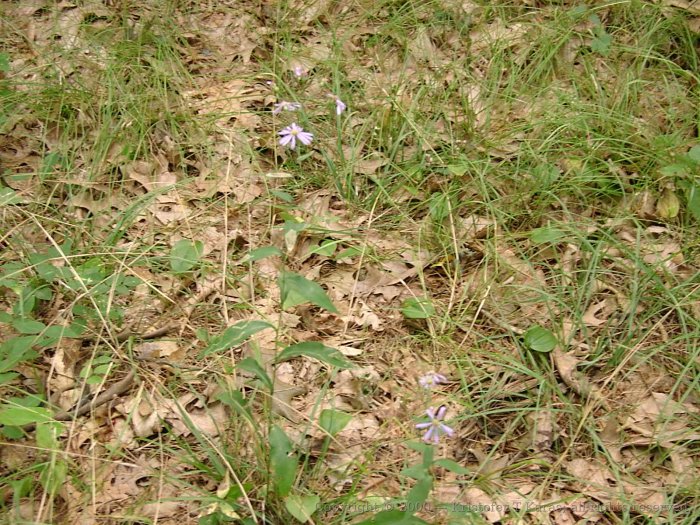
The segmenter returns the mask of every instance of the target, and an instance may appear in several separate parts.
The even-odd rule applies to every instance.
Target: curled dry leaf
[[[580,487],[581,492],[598,500],[607,503],[613,500],[616,495],[616,490],[610,486],[610,482],[615,482],[615,476],[611,473],[607,467],[593,460],[581,458],[577,458],[570,461],[566,464],[565,469],[577,483]]]
[[[578,372],[577,367],[580,363],[578,359],[570,353],[566,353],[557,347],[551,354],[558,372],[564,383],[581,397],[585,399],[592,398],[607,406],[607,403],[597,387],[591,383],[582,373]]]
[[[494,498],[482,490],[476,487],[470,487],[463,492],[462,497],[465,504],[473,507],[485,509],[481,511],[483,515],[489,523],[496,523],[502,520],[508,510],[505,507],[497,503]]]
[[[588,326],[596,327],[605,324],[608,320],[596,318],[596,314],[602,310],[610,307],[610,299],[605,299],[597,303],[591,305],[586,311],[582,317],[583,322]]]
[[[539,451],[546,451],[551,450],[552,445],[558,437],[559,427],[554,419],[552,410],[548,408],[543,408],[527,416],[532,425],[533,441],[534,448]]]

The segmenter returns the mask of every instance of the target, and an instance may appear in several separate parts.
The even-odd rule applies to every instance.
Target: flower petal
[[[452,436],[454,433],[454,429],[444,424],[440,424],[439,427],[442,432],[449,436]]]

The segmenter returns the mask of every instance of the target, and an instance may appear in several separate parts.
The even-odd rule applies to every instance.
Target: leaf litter
[[[255,358],[275,385],[269,404],[299,448],[324,461],[334,490],[350,487],[369,446],[381,452],[383,466],[402,462],[404,452],[388,452],[381,444],[411,437],[406,413],[419,413],[418,367],[430,368],[430,345],[417,345],[397,309],[404,299],[422,296],[426,288],[441,309],[450,298],[444,276],[432,271],[429,263],[438,257],[401,234],[379,232],[370,216],[348,209],[329,190],[307,191],[295,204],[294,220],[309,224],[297,232],[278,218],[263,172],[271,172],[269,160],[249,154],[270,147],[270,124],[262,110],[275,100],[256,63],[266,57],[274,14],[266,3],[260,13],[248,6],[199,7],[200,13],[175,13],[186,24],[184,58],[193,82],[178,94],[193,116],[212,121],[213,154],[202,156],[166,135],[157,137],[152,159],[132,160],[114,153],[109,160],[120,175],[124,194],[115,193],[106,179],[95,183],[84,172],[71,174],[70,183],[84,191],[64,196],[78,219],[101,215],[99,226],[111,224],[105,215],[127,211],[135,199],[142,199],[138,220],[123,232],[128,243],[147,236],[162,258],[182,239],[203,239],[202,262],[208,265],[271,244],[279,247],[296,274],[318,283],[340,312],[322,312],[300,304],[280,312],[280,256],[263,259],[237,285],[188,282],[193,300],[186,302],[157,270],[141,276],[160,292],[146,288],[125,307],[127,328],[148,327],[141,335],[165,327],[188,338],[195,327],[220,332],[222,323],[213,323],[201,310],[225,312],[225,327],[241,320],[227,305],[249,301],[255,318],[270,321],[276,330],[261,331],[219,361]],[[558,305],[546,254],[559,256],[558,248],[533,256],[527,244],[498,237],[495,219],[476,213],[457,218],[466,241],[480,241],[481,259],[461,277],[458,285],[480,304],[456,342],[480,344],[485,353],[473,357],[479,376],[465,380],[497,410],[513,397],[531,394],[536,387],[525,373],[503,374],[504,361],[487,359],[488,352],[514,360],[519,355],[518,338],[532,323],[563,331],[562,343],[550,354],[559,381],[592,410],[614,465],[577,450],[562,462],[556,483],[538,493],[515,461],[532,448],[553,463],[552,449],[571,436],[553,406],[541,406],[517,425],[506,416],[494,416],[487,425],[468,425],[441,449],[487,481],[477,488],[458,476],[445,476],[434,489],[445,502],[489,506],[482,514],[489,523],[512,522],[508,512],[530,502],[545,507],[564,502],[558,510],[542,512],[538,520],[608,522],[604,514],[585,507],[595,500],[614,513],[635,504],[659,509],[677,486],[690,486],[695,462],[697,399],[683,399],[670,387],[623,388],[645,372],[640,367],[623,375],[617,398],[604,391],[613,387],[590,364],[596,337],[620,324],[619,315],[629,309],[629,284],[604,274],[585,306],[579,327],[566,310],[580,305]],[[60,493],[68,508],[66,522],[97,523],[100,515],[122,520],[129,508],[143,518],[172,523],[198,515],[195,503],[214,490],[175,457],[162,461],[151,451],[142,453],[143,439],[169,435],[183,439],[224,440],[233,416],[205,375],[208,367],[194,357],[203,344],[186,345],[163,334],[136,345],[132,351],[149,375],[108,403],[94,407],[89,418],[74,418],[67,450],[77,454],[129,451],[132,464],[105,461],[92,477],[67,483]],[[482,22],[470,25],[470,52],[476,63],[451,72],[480,132],[493,134],[488,156],[504,161],[518,155],[525,136],[502,132],[515,121],[536,122],[545,108],[524,99],[512,104],[499,103],[485,85],[489,57],[504,49],[515,55],[514,65],[527,66],[526,40],[536,27],[495,16],[481,21],[482,8],[469,2],[445,2],[452,9]],[[46,53],[24,52],[12,66],[44,67],[55,56],[67,79],[105,68],[104,50],[89,46],[88,30],[109,26],[116,12],[101,3],[45,5],[39,1],[10,9],[30,43]],[[401,85],[406,94],[395,97],[381,120],[389,124],[401,113],[413,112],[409,95],[455,59],[436,31],[424,25],[410,36],[405,65],[391,49],[377,49],[378,57],[359,56],[347,65],[347,78],[363,86],[367,104],[387,99],[386,85]],[[629,278],[635,254],[654,270],[667,289],[698,270],[671,227],[600,223],[595,231],[611,228],[616,239],[603,249],[610,267]],[[39,177],[44,147],[30,119],[15,118],[0,146],[6,185],[28,197],[46,197]],[[323,98],[327,86],[310,76],[331,54],[332,46],[319,27],[344,8],[328,1],[296,6],[302,55],[286,62],[287,74],[309,80],[309,94]],[[55,405],[69,412],[79,403],[80,369],[85,363],[84,348],[64,339],[45,356],[51,372],[43,379]],[[281,342],[324,341],[362,366],[332,374],[312,358],[274,363]],[[385,149],[364,145],[353,152],[355,176],[381,177],[395,168]],[[664,189],[658,199],[647,196],[634,209],[643,222],[669,219],[676,215],[674,196]],[[359,52],[380,23],[346,11],[355,23],[347,26],[343,47]],[[341,410],[353,416],[322,454],[326,434],[312,424],[323,409]],[[365,497],[399,497],[396,472],[366,477],[361,487]],[[570,241],[558,263],[572,279],[587,264],[584,242]],[[254,376],[238,370],[236,389],[253,392],[260,389]],[[511,423],[524,437],[505,444],[492,437]],[[190,479],[192,483],[156,482],[157,471]],[[174,377],[188,377],[187,391],[163,388]],[[433,148],[448,135],[437,127],[434,136],[417,146]],[[33,458],[3,458],[4,467],[16,469]],[[449,384],[439,400],[448,404],[457,390]],[[574,57],[586,43],[579,39],[565,50]],[[673,8],[694,11],[685,2],[670,2]],[[226,210],[212,206],[210,198],[226,201]],[[358,130],[365,124],[358,115],[351,125]],[[413,136],[404,143],[408,152],[417,142]],[[461,52],[458,35],[447,38]],[[77,469],[90,464],[76,455]],[[447,117],[453,125],[462,117],[456,113]],[[655,455],[657,448],[667,453],[661,462]],[[627,417],[605,414],[611,407]],[[83,54],[79,63],[64,57]],[[459,447],[473,441],[466,455]],[[96,396],[108,383],[89,391]],[[65,54],[47,52],[58,45]],[[498,384],[499,396],[488,390]]]

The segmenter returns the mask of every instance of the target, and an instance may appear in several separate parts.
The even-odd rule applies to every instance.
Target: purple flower
[[[442,383],[446,383],[448,380],[444,375],[433,372],[430,372],[419,378],[419,385],[426,390],[430,390]]]
[[[454,433],[454,430],[442,422],[447,410],[446,406],[442,405],[438,409],[436,414],[435,409],[431,407],[426,410],[426,413],[430,420],[431,421],[417,424],[415,427],[422,430],[427,428],[427,430],[422,439],[427,443],[439,444],[439,440],[441,433],[451,437]]]
[[[283,146],[289,146],[293,151],[295,148],[297,139],[303,144],[308,146],[313,141],[313,134],[309,132],[305,132],[302,127],[301,127],[295,123],[293,123],[279,132],[279,136],[283,137],[279,140],[279,144]]]
[[[278,114],[283,111],[295,111],[301,108],[301,104],[293,102],[282,101],[275,104],[273,109],[272,114]]]
[[[328,97],[334,99],[336,106],[336,114],[339,115],[348,108],[347,107],[346,105],[340,98],[333,94],[328,94]]]
[[[304,68],[300,65],[295,65],[292,69],[293,74],[298,78],[300,78],[306,74],[306,72]]]

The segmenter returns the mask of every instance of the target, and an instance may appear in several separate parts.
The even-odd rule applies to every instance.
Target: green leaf
[[[57,340],[64,338],[79,338],[83,334],[85,327],[80,325],[76,323],[72,323],[72,324],[68,326],[58,325],[51,326],[46,329],[45,334],[47,337],[51,337]]]
[[[319,419],[319,426],[329,434],[334,435],[343,430],[352,419],[352,416],[342,411],[331,409],[324,409],[321,413]]]
[[[700,221],[700,185],[691,185],[687,192],[687,208],[690,213],[696,220]]]
[[[257,360],[251,357],[247,357],[236,364],[237,368],[254,374],[263,384],[269,391],[272,391],[273,387],[272,381],[262,366],[258,362]]]
[[[187,272],[197,264],[203,252],[203,243],[197,240],[193,242],[187,239],[182,239],[175,244],[171,250],[170,259],[171,269],[176,273],[180,273]]]
[[[605,56],[608,54],[612,43],[612,36],[607,33],[601,29],[597,36],[591,41],[591,49],[595,52]]]
[[[400,473],[402,476],[410,478],[417,480],[422,479],[429,476],[430,472],[424,466],[420,464],[415,464],[401,470]]]
[[[448,172],[453,175],[458,177],[463,175],[467,172],[469,168],[469,164],[465,163],[460,163],[458,164],[451,164],[447,166]]]
[[[22,200],[16,193],[12,188],[6,187],[0,187],[0,207],[7,205],[22,203]]]
[[[320,502],[319,496],[315,495],[306,495],[306,496],[291,494],[285,498],[285,506],[289,513],[300,522],[304,523],[308,522],[317,509]]]
[[[544,227],[540,228],[537,228],[531,231],[530,235],[530,239],[533,243],[537,244],[552,243],[556,242],[560,240],[565,236],[565,232],[563,230],[553,227]]]
[[[552,332],[540,326],[536,325],[527,330],[527,331],[524,335],[524,341],[527,347],[534,351],[546,353],[552,351],[556,346],[558,342],[556,338]]]
[[[41,473],[40,478],[40,482],[46,491],[51,494],[55,494],[62,486],[66,478],[68,470],[68,466],[67,462],[61,459],[56,459],[55,461],[47,463]]]
[[[671,177],[679,175],[680,176],[687,174],[687,166],[683,164],[672,164],[661,168],[659,171],[661,174],[667,177]]]
[[[428,298],[422,297],[418,297],[414,298],[410,298],[404,301],[401,308],[401,311],[405,318],[414,319],[425,319],[430,317],[435,314],[435,309],[432,303]]]
[[[670,188],[665,188],[661,196],[658,200],[656,206],[656,210],[659,216],[664,219],[671,219],[676,217],[680,210],[680,202],[674,190]]]
[[[251,424],[252,428],[256,428],[257,424],[248,406],[248,399],[244,398],[240,391],[234,390],[236,391],[224,391],[217,396],[217,399],[230,408],[239,415],[246,419]]]
[[[17,372],[2,372],[4,373],[0,373],[0,385],[2,385],[6,384],[20,376]]]
[[[688,151],[687,156],[689,160],[696,163],[700,163],[700,145],[695,145]]]
[[[397,510],[386,510],[378,513],[370,519],[361,522],[356,525],[429,525],[429,523],[415,516],[409,514],[405,511]]]
[[[335,260],[339,260],[347,258],[351,258],[359,255],[363,252],[359,248],[352,246],[340,252],[336,255]]]
[[[46,422],[40,422],[36,428],[36,442],[39,447],[49,450],[56,450],[58,446],[58,436],[61,432],[64,425],[56,421],[48,421]]]
[[[220,335],[213,338],[209,346],[198,355],[203,356],[228,350],[241,344],[254,334],[268,328],[275,328],[271,324],[263,321],[255,320],[247,320],[239,322],[228,328]]]
[[[278,248],[274,246],[265,246],[250,251],[241,261],[243,263],[249,262],[253,262],[264,259],[268,257],[275,256],[282,256],[283,252]]]
[[[296,478],[296,471],[298,464],[298,459],[296,455],[292,453],[292,443],[282,429],[275,424],[271,429],[269,434],[270,450],[270,462],[272,479],[274,488],[277,495],[283,498],[289,494]]]
[[[10,58],[8,54],[3,52],[1,53],[0,54],[0,71],[4,73],[8,73],[10,70]]]
[[[434,465],[445,469],[451,472],[462,475],[465,475],[473,473],[469,469],[450,459],[442,458],[435,461]]]
[[[0,344],[0,356],[2,359],[0,362],[0,372],[5,372],[13,369],[17,363],[35,358],[37,353],[31,349],[37,338],[33,336],[18,336],[10,339],[4,343]]]
[[[281,272],[279,280],[279,284],[281,292],[282,308],[286,309],[306,303],[311,303],[317,306],[325,309],[333,313],[337,313],[338,311],[329,298],[325,291],[319,284],[307,279],[300,275],[292,272]]]
[[[341,241],[337,240],[331,240],[327,239],[327,240],[322,241],[320,245],[313,248],[309,252],[309,254],[318,254],[323,256],[330,257],[335,253],[337,246]]]
[[[49,409],[42,407],[12,406],[0,410],[0,424],[10,426],[22,426],[31,423],[37,423],[52,421],[52,415]]]
[[[409,492],[406,497],[407,509],[419,509],[429,496],[433,486],[433,479],[429,476],[425,476],[417,481],[413,488]]]
[[[304,342],[291,345],[280,352],[274,361],[278,363],[302,356],[313,358],[335,367],[343,369],[354,368],[354,364],[346,359],[338,350],[324,345],[318,342]]]
[[[13,321],[12,325],[17,331],[23,334],[39,334],[46,328],[45,324],[35,320],[28,318],[17,318]]]

